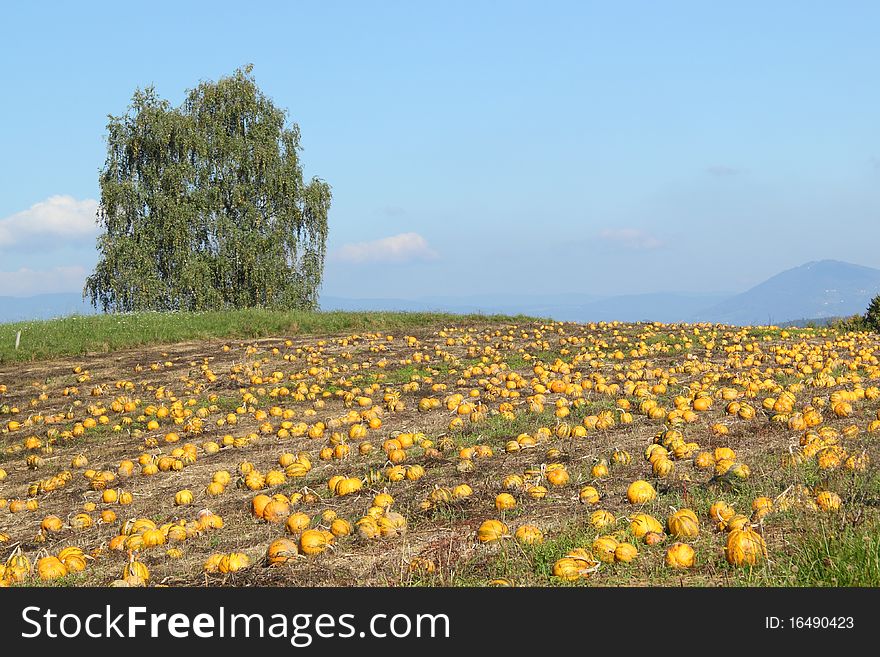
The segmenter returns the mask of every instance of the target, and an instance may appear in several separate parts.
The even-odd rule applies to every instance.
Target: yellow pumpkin
[[[306,514],[302,512],[297,512],[290,515],[287,519],[285,527],[287,532],[293,535],[298,535],[308,528],[311,523],[311,518]]]
[[[255,516],[259,518],[263,518],[263,512],[271,500],[270,496],[263,494],[257,494],[252,500],[252,511]]]
[[[592,486],[584,486],[579,492],[579,501],[584,504],[597,504],[600,500],[600,495],[597,489]]]
[[[601,561],[607,563],[611,563],[615,561],[615,552],[619,544],[613,536],[601,536],[594,540],[592,547],[592,553]]]
[[[301,552],[306,555],[313,556],[321,553],[326,550],[329,545],[327,535],[321,531],[316,529],[306,529],[300,536],[299,547]]]
[[[149,581],[150,575],[148,568],[141,562],[132,559],[125,567],[123,571],[123,579],[127,579],[130,577],[135,577],[147,582]]]
[[[451,495],[453,499],[460,500],[467,499],[473,495],[473,489],[467,484],[460,484],[455,486],[452,490]],[[442,489],[435,489],[438,490],[444,490]]]
[[[637,538],[643,538],[649,533],[663,534],[663,527],[654,517],[648,514],[637,514],[630,519],[630,528],[633,534]]]
[[[366,516],[359,519],[355,524],[359,537],[366,540],[372,540],[378,538],[380,535],[380,529],[375,519],[370,516]]]
[[[695,558],[695,554],[693,548],[687,544],[678,542],[671,545],[667,550],[665,558],[665,562],[668,567],[676,569],[684,569],[693,567]]]
[[[552,486],[561,487],[567,485],[569,482],[570,478],[569,474],[565,468],[559,467],[546,472],[546,479]]]
[[[612,526],[615,524],[616,520],[615,516],[609,511],[600,509],[591,513],[589,522],[591,526],[598,530],[601,530]]]
[[[286,563],[295,559],[299,553],[296,541],[286,538],[279,538],[272,542],[267,549],[267,560],[270,565],[278,565]]]
[[[638,550],[634,545],[625,542],[623,543],[619,543],[614,552],[614,559],[616,562],[627,563],[632,561],[638,554]]]
[[[816,497],[816,505],[824,511],[834,511],[839,510],[842,502],[839,495],[831,491],[820,491]]]
[[[667,527],[669,532],[673,537],[680,538],[693,538],[699,535],[699,521],[695,513],[690,509],[681,509],[670,515],[667,521]]]
[[[271,499],[263,509],[262,518],[268,522],[273,523],[279,523],[286,519],[290,513],[290,507],[288,503],[282,500]]]
[[[237,552],[223,555],[218,565],[218,570],[222,573],[233,573],[248,568],[250,565],[250,559],[246,554]]]
[[[143,541],[143,545],[146,547],[158,546],[164,544],[166,540],[166,535],[161,529],[147,529],[142,533],[141,537]]]
[[[50,532],[54,533],[62,530],[64,525],[62,519],[54,515],[48,515],[41,522],[41,529],[45,532]]]
[[[725,523],[736,514],[735,509],[724,501],[715,501],[710,508],[710,516],[714,522],[718,523],[723,522]]]
[[[179,506],[186,506],[192,504],[194,497],[192,491],[185,489],[180,491],[175,494],[175,504]]]
[[[521,544],[528,545],[543,543],[544,537],[540,529],[536,526],[527,524],[521,526],[515,531],[514,536],[515,540]]]
[[[767,557],[766,544],[762,536],[747,525],[741,529],[734,530],[729,533],[725,553],[727,561],[733,565],[753,565]]]
[[[347,477],[349,478],[344,478],[336,484],[334,492],[339,496],[344,496],[360,491],[363,485],[363,481],[356,477]]]
[[[337,538],[343,537],[349,535],[352,531],[352,526],[348,521],[342,518],[334,518],[330,525],[330,532]]]
[[[36,571],[39,577],[43,581],[48,581],[62,578],[68,574],[68,569],[61,560],[54,556],[45,556],[38,560],[36,566]]]
[[[207,560],[204,563],[203,568],[205,572],[210,573],[214,573],[219,572],[221,562],[226,555],[220,553],[216,553],[209,556]]]
[[[694,466],[699,469],[706,469],[713,468],[715,464],[715,460],[712,454],[708,452],[699,452],[694,458]]]
[[[501,511],[514,509],[517,505],[516,500],[510,493],[499,493],[495,499],[495,508]]]
[[[480,543],[487,543],[497,541],[509,535],[509,529],[504,523],[498,520],[489,519],[483,522],[477,530],[477,538]]]
[[[376,495],[373,500],[373,505],[379,507],[386,508],[391,506],[394,502],[394,498],[389,494],[384,492]]]
[[[651,484],[643,480],[638,480],[631,483],[627,490],[627,498],[630,503],[635,504],[644,504],[654,500],[656,497],[656,491]]]
[[[539,500],[543,499],[547,496],[548,492],[547,488],[541,485],[534,485],[527,488],[527,495],[533,499]]]

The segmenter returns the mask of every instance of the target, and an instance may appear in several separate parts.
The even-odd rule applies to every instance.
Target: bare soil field
[[[875,585],[880,572],[878,446],[880,435],[880,336],[823,329],[746,328],[699,325],[531,323],[456,323],[401,330],[234,341],[209,340],[0,367],[0,565],[0,582],[6,585],[331,586],[642,585]]]

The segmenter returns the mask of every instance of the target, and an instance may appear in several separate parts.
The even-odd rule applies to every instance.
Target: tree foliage
[[[869,329],[880,333],[880,295],[876,295],[871,301],[865,315],[864,319],[866,324]]]
[[[317,178],[305,183],[300,162],[300,133],[297,125],[286,126],[286,114],[259,90],[248,66],[216,82],[203,82],[189,92],[181,107],[172,107],[151,88],[136,91],[126,115],[108,117],[107,158],[99,177],[101,198],[98,221],[104,232],[98,238],[99,261],[85,285],[84,295],[105,311],[172,310],[212,310],[248,307],[314,309],[323,272],[331,192],[328,184]]]

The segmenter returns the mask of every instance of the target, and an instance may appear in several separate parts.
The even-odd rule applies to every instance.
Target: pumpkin
[[[561,467],[559,468],[555,468],[546,472],[546,479],[552,486],[561,487],[567,485],[569,482],[570,478],[569,474],[565,468]]]
[[[652,467],[653,472],[657,477],[664,478],[670,475],[674,470],[675,465],[674,465],[673,461],[667,458],[662,458],[654,461]]]
[[[706,469],[713,468],[715,464],[715,460],[712,454],[708,452],[699,452],[694,458],[694,466],[699,469]]]
[[[75,515],[70,521],[70,526],[75,529],[82,529],[91,527],[93,523],[92,517],[86,513],[81,513]]]
[[[152,547],[164,544],[166,540],[166,535],[161,529],[146,529],[141,535],[144,547]]]
[[[410,562],[409,568],[411,572],[420,572],[428,574],[435,572],[436,568],[436,565],[432,559],[417,557]]]
[[[460,500],[467,499],[473,495],[473,489],[467,484],[460,484],[455,486],[452,490],[451,494],[453,499]]]
[[[643,504],[652,501],[656,498],[656,491],[651,484],[643,480],[638,480],[631,483],[628,488],[626,493],[628,501],[633,504]]]
[[[630,519],[630,528],[633,534],[637,538],[642,538],[650,532],[661,534],[663,533],[663,527],[654,517],[648,514],[637,514]]]
[[[722,524],[720,522],[718,526],[719,530],[724,530],[731,531],[743,528],[749,526],[750,520],[747,516],[740,514],[736,514]]]
[[[547,488],[541,485],[534,485],[529,487],[528,487],[526,492],[528,496],[532,498],[537,500],[544,499],[547,495],[548,491]]]
[[[834,511],[839,510],[842,502],[839,495],[830,491],[821,491],[816,496],[816,505],[824,511]]]
[[[286,538],[279,538],[272,542],[267,549],[267,560],[270,565],[277,565],[284,564],[295,559],[299,553],[296,541]]]
[[[169,527],[166,533],[166,539],[170,541],[181,542],[189,538],[187,530],[184,526],[177,524]]]
[[[6,571],[6,576],[19,583],[31,575],[32,569],[31,562],[23,552],[20,546],[14,550],[5,563]]]
[[[389,493],[384,492],[376,495],[373,500],[373,505],[379,507],[385,508],[389,507],[393,504],[394,499]]]
[[[192,504],[194,497],[192,491],[185,489],[180,491],[175,494],[175,504],[179,506],[186,506]]]
[[[208,557],[208,559],[204,562],[203,567],[204,571],[208,573],[215,573],[219,571],[220,567],[220,563],[226,555],[219,553],[214,553]]]
[[[214,513],[207,509],[203,509],[197,516],[197,527],[202,530],[209,529],[219,529],[224,526],[224,522],[221,516]]]
[[[734,530],[729,533],[725,552],[726,560],[733,565],[739,566],[746,565],[754,565],[767,556],[766,544],[762,536],[749,526]]]
[[[290,513],[290,506],[286,501],[272,499],[263,508],[262,518],[268,522],[273,523],[279,523],[287,518]]]
[[[328,537],[322,531],[315,529],[307,529],[300,534],[299,547],[301,552],[306,555],[313,556],[321,553],[326,550],[329,545]]]
[[[623,542],[625,543],[619,543],[616,548],[614,554],[614,559],[616,562],[627,563],[632,561],[638,554],[637,547],[629,543]]]
[[[79,548],[73,547],[68,547],[60,551],[56,557],[62,562],[69,572],[80,572],[85,570],[87,564],[86,557]]]
[[[374,518],[369,516],[364,516],[355,523],[358,535],[363,539],[368,540],[372,540],[378,538],[380,535],[380,530],[378,524]]]
[[[125,567],[123,571],[123,579],[127,579],[131,577],[135,577],[145,582],[149,582],[150,574],[148,568],[142,562],[132,559]]]
[[[615,561],[615,552],[619,544],[613,536],[601,536],[594,540],[592,547],[592,553],[601,561],[607,563],[611,563]]]
[[[385,538],[393,537],[406,530],[407,524],[403,515],[392,511],[388,511],[377,520],[381,535]]]
[[[510,493],[499,493],[495,499],[495,508],[501,511],[514,509],[516,506],[516,500]]]
[[[419,479],[425,475],[425,469],[420,465],[416,464],[409,466],[406,470],[406,479],[411,481],[415,481]]]
[[[695,513],[690,509],[682,509],[673,513],[667,520],[667,527],[670,534],[676,538],[693,538],[699,535],[699,522]]]
[[[330,524],[330,532],[337,538],[343,537],[349,535],[352,531],[352,526],[348,521],[342,518],[334,518]]]
[[[520,475],[513,474],[505,476],[502,482],[502,487],[508,490],[518,491],[522,489],[524,484],[523,479]]]
[[[284,472],[276,470],[272,470],[267,472],[265,476],[265,485],[269,487],[273,487],[278,486],[283,484],[287,481],[287,477]]]
[[[489,519],[483,522],[477,530],[477,540],[481,543],[487,543],[497,541],[509,535],[509,529],[504,523],[498,520]]]
[[[736,514],[735,509],[724,501],[715,501],[710,508],[710,516],[715,523],[723,522],[725,523]]]
[[[36,571],[41,581],[49,581],[61,578],[68,574],[68,569],[61,560],[54,556],[44,556],[37,561],[36,567]]]
[[[252,499],[252,503],[251,505],[253,514],[258,518],[262,518],[265,508],[271,500],[270,496],[263,494],[258,494]]]
[[[592,486],[584,486],[579,492],[579,501],[584,504],[597,504],[600,500],[600,495],[597,489]]]
[[[337,482],[334,491],[337,496],[345,496],[361,490],[364,481],[356,477],[347,477]]]
[[[297,512],[290,515],[287,519],[285,527],[287,532],[293,535],[298,535],[309,527],[311,523],[311,517],[302,512]]]
[[[665,562],[668,567],[676,569],[684,569],[693,567],[695,559],[695,554],[693,548],[687,544],[678,542],[671,545],[667,550],[665,558]]]
[[[515,540],[521,544],[526,545],[539,544],[543,543],[544,537],[540,529],[536,526],[527,524],[521,526],[515,531],[514,536]]]
[[[229,554],[223,555],[218,565],[218,570],[224,574],[237,572],[247,568],[250,566],[250,558],[244,553],[235,552]]]
[[[62,530],[64,525],[63,521],[58,516],[50,515],[44,518],[41,522],[41,529],[45,532],[58,532]]]
[[[591,526],[598,530],[601,530],[614,525],[616,521],[615,516],[609,511],[600,509],[591,513],[589,522]]]

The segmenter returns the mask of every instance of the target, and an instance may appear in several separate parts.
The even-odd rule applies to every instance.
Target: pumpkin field
[[[880,581],[880,475],[880,335],[834,329],[606,323],[581,324],[521,319],[471,319],[397,329],[240,339],[209,339],[39,361],[0,364],[0,586],[876,586]]]

